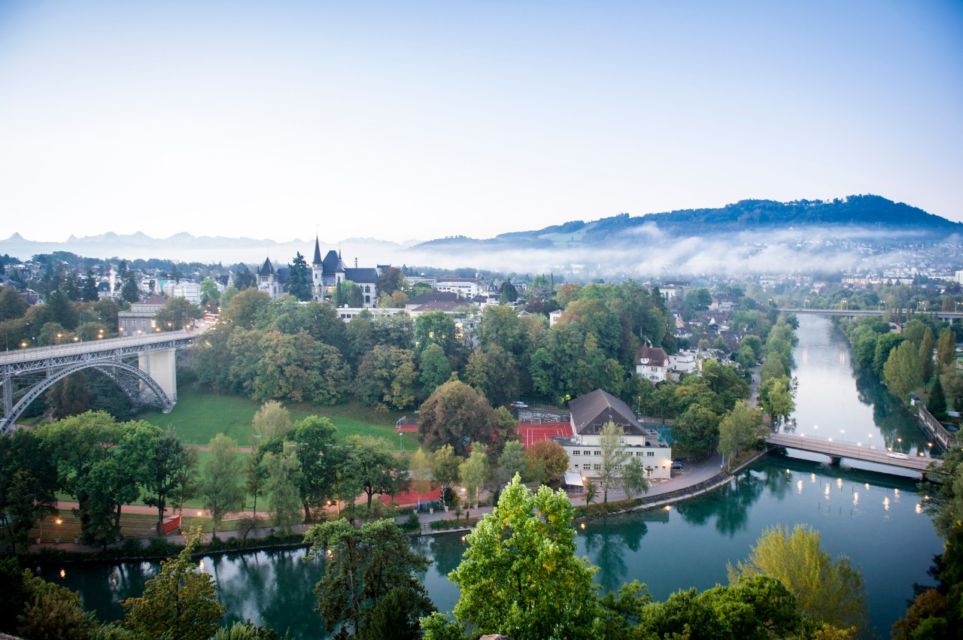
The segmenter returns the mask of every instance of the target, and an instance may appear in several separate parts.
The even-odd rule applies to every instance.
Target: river
[[[803,459],[771,456],[759,461],[718,492],[664,509],[595,521],[578,535],[578,552],[600,568],[596,578],[604,589],[614,589],[627,580],[637,579],[647,584],[654,598],[663,599],[675,590],[693,587],[703,589],[726,581],[726,565],[744,559],[760,533],[769,526],[807,524],[821,531],[824,548],[833,555],[846,554],[862,572],[867,587],[870,629],[884,638],[913,595],[913,583],[928,583],[927,568],[942,546],[928,516],[921,512],[921,499],[912,480],[854,468],[833,468]],[[825,318],[801,316],[798,346],[794,353],[799,383],[797,429],[822,436],[832,429],[840,439],[866,438],[910,451],[925,450],[925,440],[913,423],[878,396],[880,390],[857,385],[850,368],[846,343]],[[202,558],[201,565],[217,582],[219,596],[231,619],[251,619],[297,639],[322,637],[312,589],[323,571],[318,561],[305,562],[302,549],[232,554]],[[141,594],[145,580],[158,570],[152,562],[70,567],[60,579],[58,566],[47,568],[45,575],[81,592],[85,606],[94,609],[103,620],[122,616],[121,599]],[[418,538],[415,545],[433,561],[423,580],[438,609],[452,610],[458,591],[445,576],[459,563],[464,547],[459,534]]]

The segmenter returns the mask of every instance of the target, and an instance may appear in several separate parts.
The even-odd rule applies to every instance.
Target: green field
[[[178,400],[174,409],[168,414],[152,411],[143,413],[140,418],[164,428],[173,428],[183,443],[205,445],[218,433],[224,433],[235,440],[241,446],[250,446],[252,433],[251,420],[261,404],[239,396],[216,394],[192,388],[178,389]],[[303,404],[286,405],[294,422],[310,415],[326,416],[336,425],[338,440],[356,434],[380,437],[397,446],[410,450],[418,444],[415,434],[403,434],[402,441],[394,430],[394,422],[403,414],[377,411],[354,403],[334,406],[314,406]]]

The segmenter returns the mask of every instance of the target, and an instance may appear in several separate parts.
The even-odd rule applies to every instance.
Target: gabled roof
[[[322,261],[319,243],[318,237],[316,235],[316,240],[315,244],[313,260],[312,261],[312,265],[322,265]]]
[[[258,270],[257,275],[261,276],[265,276],[272,275],[276,272],[269,258],[266,258],[262,266]]]
[[[378,277],[377,269],[372,268],[346,268],[344,270],[346,279],[358,284],[373,284],[377,283]]]
[[[622,427],[626,435],[647,435],[626,403],[601,389],[599,389],[569,401],[569,407],[576,432],[582,435],[598,435],[606,423],[612,422]]]
[[[339,272],[344,272],[344,267],[340,256],[335,250],[330,250],[323,259],[322,266],[322,273],[325,275],[333,275]]]
[[[636,357],[636,364],[646,364],[652,366],[665,366],[668,361],[668,356],[662,348],[656,347],[650,347],[646,346],[641,348]]]

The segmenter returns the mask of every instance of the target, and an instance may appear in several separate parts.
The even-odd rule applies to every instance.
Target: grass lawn
[[[141,414],[140,418],[165,428],[172,427],[183,442],[189,444],[206,444],[218,433],[224,433],[235,440],[241,446],[250,446],[252,433],[251,420],[261,404],[239,396],[216,394],[191,387],[178,389],[178,402],[169,414],[152,411]],[[393,425],[401,413],[379,412],[355,403],[333,406],[315,406],[304,404],[286,405],[294,422],[310,415],[327,416],[337,427],[339,440],[355,434],[375,436],[388,440],[394,446],[401,446],[411,451],[417,444],[416,434],[403,434],[401,443]]]

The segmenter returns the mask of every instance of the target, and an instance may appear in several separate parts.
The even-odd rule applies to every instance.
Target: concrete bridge
[[[888,311],[892,311],[896,314],[905,317],[916,315],[925,315],[948,321],[963,319],[963,312],[957,311],[921,311],[910,309],[891,310],[885,309],[838,309],[816,308],[778,308],[780,312],[796,314],[810,314],[843,317],[861,317],[882,316]]]
[[[931,464],[936,467],[942,466],[943,461],[939,459],[915,456],[908,454],[897,453],[865,447],[852,443],[836,442],[794,434],[778,433],[771,433],[765,438],[767,445],[771,448],[790,448],[825,455],[830,457],[832,464],[837,465],[844,458],[892,466],[924,473],[928,470]]]
[[[176,350],[192,346],[204,329],[188,331],[166,332],[139,337],[105,339],[63,345],[25,349],[0,353],[0,386],[2,386],[3,414],[0,420],[0,433],[7,433],[26,408],[55,383],[73,373],[90,368],[96,369],[108,376],[135,402],[158,405],[165,413],[172,409],[177,399],[176,374]]]

